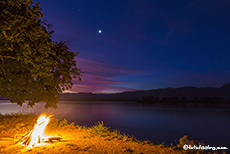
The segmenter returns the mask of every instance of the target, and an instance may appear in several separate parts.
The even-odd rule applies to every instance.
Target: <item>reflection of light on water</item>
[[[0,113],[3,114],[8,114],[21,112],[22,113],[37,113],[40,109],[41,111],[43,107],[44,109],[45,103],[38,103],[34,106],[37,106],[33,108],[27,108],[27,104],[25,102],[22,106],[15,104],[17,103],[12,103],[8,100],[1,100],[0,103]]]
[[[57,105],[58,105],[58,107],[57,109],[49,108],[48,109],[44,108],[46,103],[42,102],[36,103],[34,107],[33,108],[29,107],[27,107],[27,102],[25,102],[22,106],[18,105],[15,103],[11,103],[10,100],[0,100],[0,114],[5,114],[20,113],[18,112],[25,114],[31,113],[35,113],[36,115],[40,115],[42,113],[53,114],[58,118],[65,118],[62,116],[70,112],[71,108],[67,108],[63,102],[63,105],[60,101]],[[63,109],[64,107],[64,111]]]

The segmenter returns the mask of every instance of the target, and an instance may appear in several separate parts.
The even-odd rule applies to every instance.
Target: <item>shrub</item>
[[[101,122],[99,122],[95,125],[88,129],[88,132],[93,135],[103,136],[107,136],[110,131],[110,129],[109,131],[110,127],[104,126],[103,121]]]

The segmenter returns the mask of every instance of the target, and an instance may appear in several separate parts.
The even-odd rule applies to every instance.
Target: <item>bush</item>
[[[103,121],[101,122],[99,122],[95,125],[88,129],[88,132],[93,135],[103,136],[107,136],[110,132],[110,127],[104,126]]]
[[[73,126],[76,124],[73,122],[69,124],[67,120],[65,119],[63,120],[52,118],[49,124],[50,127],[62,127],[69,126]]]
[[[37,116],[34,114],[29,114],[17,113],[13,113],[15,114],[11,114],[1,115],[0,113],[0,134],[3,135],[7,136],[11,136],[15,134],[23,134],[31,130],[36,122]]]

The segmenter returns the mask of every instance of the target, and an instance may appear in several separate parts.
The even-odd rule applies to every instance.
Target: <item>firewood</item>
[[[53,140],[55,140],[59,141],[63,138],[59,137],[50,137],[49,140],[52,144],[53,142]]]

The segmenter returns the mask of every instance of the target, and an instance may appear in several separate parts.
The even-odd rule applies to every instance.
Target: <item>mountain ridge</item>
[[[191,86],[186,86],[178,88],[164,88],[148,90],[127,91],[125,92],[113,94],[103,94],[83,93],[64,93],[60,95],[60,100],[77,100],[75,101],[82,100],[112,100],[116,101],[117,100],[121,101],[124,100],[124,101],[131,100],[139,100],[144,97],[152,97],[163,98],[176,97],[190,99],[197,98],[214,97],[218,97],[223,99],[226,100],[230,99],[230,83],[228,83],[218,88],[212,87],[199,87],[199,88]]]
[[[168,100],[168,101],[172,100],[176,101],[177,100],[190,101],[190,102],[195,100],[197,102],[198,99],[201,102],[214,99],[216,101],[229,102],[230,104],[230,83],[228,83],[218,88],[212,87],[201,87],[187,86],[176,88],[163,88],[147,90],[127,91],[119,93],[113,94],[105,94],[83,93],[64,93],[60,94],[60,101],[140,101],[138,102],[152,101],[156,102],[162,100]],[[5,98],[1,96],[0,95],[0,100],[6,100],[10,98]]]

